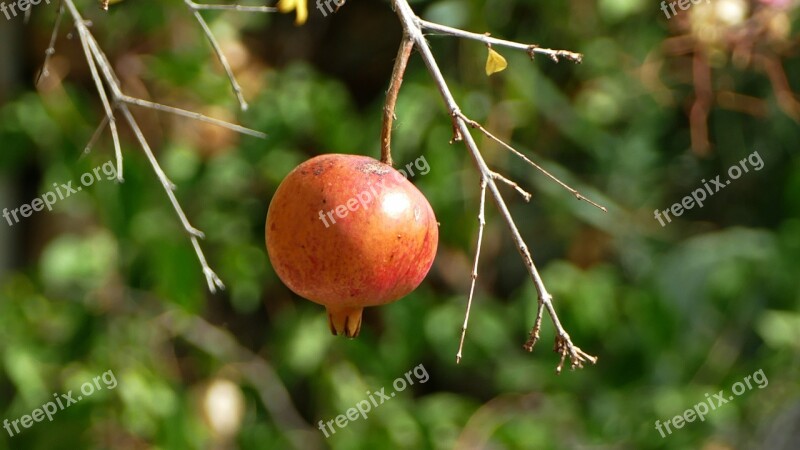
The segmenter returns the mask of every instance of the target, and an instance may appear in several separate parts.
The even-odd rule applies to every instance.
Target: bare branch
[[[85,147],[81,158],[89,154],[91,150],[96,143],[99,139],[109,122],[109,116],[105,115],[103,118]]]
[[[535,44],[524,44],[507,40],[494,38],[486,34],[478,34],[447,26],[419,19],[417,20],[421,28],[447,35],[481,42],[488,46],[495,45],[524,51],[533,59],[536,54],[542,54],[548,56],[555,62],[559,62],[559,56],[579,64],[582,60],[583,54],[562,50],[557,50],[546,48],[542,48]]]
[[[544,302],[537,302],[537,311],[535,320],[534,325],[531,330],[528,341],[524,345],[523,347],[526,351],[531,352],[540,338],[540,333],[543,314],[544,308]]]
[[[253,136],[259,138],[266,138],[267,134],[217,119],[211,118],[202,114],[178,108],[128,96],[122,93],[119,87],[120,83],[116,76],[113,72],[107,58],[100,48],[93,36],[89,35],[89,43],[93,53],[98,62],[103,61],[103,63],[99,65],[103,71],[107,83],[111,87],[115,101],[152,109],[160,111],[183,116],[192,119],[209,123],[226,128],[239,133]]]
[[[151,109],[181,116],[196,120],[205,122],[229,129],[240,133],[263,139],[267,137],[265,133],[253,130],[245,127],[209,117],[199,113],[178,108],[124,95],[121,95],[120,101],[128,104]]]
[[[241,133],[263,138],[265,134],[196,113],[127,96],[122,93],[119,80],[112,68],[107,57],[98,44],[72,0],[63,0],[63,4],[75,23],[80,39],[95,85],[104,107],[106,114],[84,151],[84,155],[89,151],[107,126],[111,129],[117,156],[118,174],[122,174],[122,157],[114,113],[118,111],[122,114],[143,150],[185,230],[189,236],[211,293],[224,288],[224,284],[208,264],[199,242],[204,236],[202,232],[191,225],[174,192],[175,186],[169,179],[159,164],[142,131],[129,109],[129,104],[171,113],[221,126]],[[49,50],[53,48],[53,37]],[[48,55],[53,54],[48,50]],[[107,86],[110,94],[106,90]]]
[[[479,129],[482,133],[514,154],[553,180],[571,193],[579,200],[583,200],[592,205],[605,212],[607,212],[607,208],[591,200],[584,196],[578,191],[571,187],[530,159],[522,153],[517,150],[494,135],[479,123],[470,119],[460,111],[458,113],[461,119],[462,119],[473,128]]]
[[[571,339],[559,320],[552,303],[552,297],[548,292],[525,243],[513,219],[489,169],[469,129],[472,124],[467,122],[452,94],[430,49],[422,31],[423,21],[414,13],[406,0],[393,0],[394,7],[404,31],[414,42],[454,121],[455,137],[464,142],[483,180],[486,184],[499,211],[506,223],[517,248],[537,290],[539,306],[547,309],[556,330],[556,351],[561,354],[562,360],[557,369],[558,372],[562,368],[564,358],[569,357],[571,367],[582,367],[583,362],[596,362],[596,358],[585,353],[571,343]],[[495,45],[504,45],[504,42],[489,42]],[[472,38],[469,32],[466,37]]]
[[[133,131],[152,166],[185,230],[189,235],[206,279],[210,292],[215,293],[218,289],[224,289],[224,285],[216,274],[210,267],[198,242],[198,238],[204,238],[204,234],[199,230],[193,227],[188,220],[174,193],[175,186],[167,177],[154,155],[142,132],[126,104],[121,104],[119,108],[129,125]]]
[[[100,98],[106,113],[105,122],[107,122],[111,132],[114,145],[117,165],[116,178],[119,183],[124,182],[123,173],[123,160],[118,132],[113,110],[110,104],[96,65],[90,49],[87,36],[88,32],[87,27],[78,27],[79,39],[80,39],[85,55],[88,64]]]
[[[45,57],[42,68],[34,84],[38,85],[42,78],[49,76],[48,65],[50,59],[55,52],[55,44],[62,19],[65,12],[63,0],[59,1],[58,11],[48,47],[45,52]]]
[[[399,92],[410,55],[414,45],[413,41],[404,35],[403,39],[398,51],[391,78],[383,113],[383,120],[381,138],[381,161],[391,166],[393,164],[391,154],[391,146],[392,128],[395,117],[395,107]]]
[[[481,251],[483,236],[485,225],[485,202],[487,181],[482,177],[480,185],[480,201],[478,218],[479,222],[479,226],[476,250],[471,278],[471,283],[465,315],[464,321],[462,328],[456,362],[460,364],[462,357],[462,352],[470,314],[476,283],[478,276],[478,264]]]
[[[248,105],[243,96],[241,87],[235,77],[232,69],[218,42],[214,36],[209,26],[199,11],[203,9],[230,9],[237,10],[235,5],[229,5],[234,8],[223,8],[222,5],[200,5],[190,0],[183,0],[192,13],[201,27],[225,71],[230,82],[232,88],[242,110],[248,110]],[[267,11],[256,9],[252,11],[256,12],[274,12],[275,8]],[[245,10],[252,7],[246,7],[240,6],[241,10]]]
[[[231,5],[200,4],[192,2],[191,1],[191,8],[197,10],[217,10],[241,12],[273,13],[278,12],[278,8],[274,7],[260,6],[246,6],[237,4]]]
[[[529,202],[532,195],[520,187],[517,183],[513,181],[508,179],[502,175],[496,172],[491,172],[492,177],[496,180],[502,181],[513,188],[522,195],[526,202]]]

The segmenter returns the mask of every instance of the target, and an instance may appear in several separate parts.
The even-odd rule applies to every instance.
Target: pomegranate
[[[353,337],[359,334],[363,308],[393,302],[413,291],[422,281],[431,267],[438,245],[438,227],[433,210],[424,195],[397,170],[370,157],[339,154],[326,154],[305,161],[290,172],[277,189],[269,207],[265,231],[268,254],[277,275],[296,294],[326,307],[332,334]]]

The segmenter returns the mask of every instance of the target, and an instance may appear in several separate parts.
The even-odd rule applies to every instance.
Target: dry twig
[[[399,48],[392,74],[385,104],[383,111],[383,122],[381,138],[381,161],[391,166],[393,164],[391,154],[391,140],[393,123],[395,118],[395,107],[399,92],[410,55],[414,45],[413,41],[405,34]]]
[[[525,51],[532,57],[536,54],[543,54],[558,62],[560,56],[576,62],[581,62],[581,54],[561,50],[543,49],[535,45],[527,45],[468,32],[422,20],[413,11],[406,0],[393,0],[394,9],[401,22],[405,36],[413,41],[442,97],[453,122],[454,134],[453,141],[463,141],[481,175],[481,199],[479,215],[480,222],[476,255],[473,267],[472,280],[460,345],[457,355],[457,361],[461,361],[463,344],[473,297],[484,224],[484,199],[487,186],[501,215],[506,223],[518,250],[538,292],[538,304],[537,317],[529,339],[524,348],[530,352],[538,338],[542,315],[545,308],[556,330],[555,351],[562,356],[556,371],[560,373],[567,357],[571,368],[582,367],[585,362],[595,363],[597,358],[586,353],[573,344],[568,334],[560,322],[552,302],[552,297],[547,290],[512,216],[496,184],[497,179],[519,189],[519,186],[489,169],[469,129],[476,128],[563,186],[579,199],[585,200],[605,212],[605,208],[587,199],[577,191],[562,182],[509,145],[500,140],[479,124],[469,119],[462,113],[443,76],[436,60],[422,32],[428,30],[461,38],[476,40],[488,45],[502,46]]]
[[[223,68],[225,71],[234,93],[242,110],[248,110],[248,105],[243,96],[241,88],[233,73],[232,69],[218,42],[214,36],[208,24],[200,13],[201,10],[221,10],[243,12],[250,12],[269,13],[276,12],[278,8],[270,7],[262,7],[235,5],[205,5],[196,3],[190,0],[184,0],[184,2],[194,16],[206,36]]]
[[[262,138],[267,136],[263,133],[189,111],[128,96],[122,92],[121,85],[107,57],[90,31],[88,22],[84,20],[72,0],[62,0],[40,77],[48,77],[47,64],[53,53],[61,19],[65,11],[71,16],[74,24],[97,91],[103,105],[105,116],[87,144],[84,154],[89,152],[107,126],[110,128],[115,149],[118,181],[123,182],[123,157],[116,122],[115,112],[119,112],[130,127],[164,189],[177,215],[189,237],[201,266],[209,289],[212,293],[219,289],[224,289],[224,284],[208,264],[199,242],[204,236],[202,232],[191,225],[174,192],[176,188],[161,167],[136,120],[128,108],[131,105],[182,116],[224,127],[240,133]],[[187,6],[193,11],[212,44],[230,79],[243,110],[246,106],[228,64],[221,52],[207,25],[197,11],[205,9],[214,9],[259,12],[272,12],[275,8],[257,7],[243,7],[236,5],[200,5],[186,0]]]

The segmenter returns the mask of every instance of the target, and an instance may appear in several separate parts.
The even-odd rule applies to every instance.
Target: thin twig
[[[237,4],[231,5],[200,4],[192,2],[192,8],[198,10],[217,10],[241,12],[247,12],[270,13],[278,12],[278,8],[265,6],[246,6]]]
[[[168,178],[155,159],[146,140],[137,123],[130,114],[126,104],[121,102],[123,95],[111,68],[108,64],[104,53],[95,40],[88,38],[87,40],[93,59],[100,67],[104,76],[106,83],[110,86],[115,103],[119,103],[119,109],[126,117],[126,119],[139,140],[146,154],[153,164],[157,176],[168,191],[174,191],[175,185]],[[82,19],[78,14],[76,8],[73,15],[78,15],[76,21],[76,26],[80,33],[90,33]],[[71,11],[75,8],[71,0],[65,0]],[[188,221],[184,221],[184,227],[188,229],[192,227],[185,227]],[[182,210],[177,214],[182,215]],[[109,123],[112,123],[109,118]]]
[[[473,300],[476,283],[478,276],[478,265],[480,256],[485,225],[485,202],[487,181],[482,177],[480,185],[480,201],[478,218],[479,222],[479,226],[476,250],[471,278],[471,283],[465,315],[464,322],[463,322],[456,362],[460,364],[462,357],[462,352]]]
[[[395,107],[399,92],[410,55],[415,43],[405,35],[398,50],[383,111],[383,120],[381,138],[381,161],[391,166],[393,163],[391,155],[391,142],[393,122],[395,118]]]
[[[48,64],[50,59],[55,52],[55,45],[61,22],[65,12],[63,0],[59,1],[58,11],[48,47],[45,52],[45,58],[40,72],[35,82],[35,86],[39,84],[41,78],[49,76]]]
[[[222,126],[238,132],[264,138],[264,134],[256,131],[205,116],[201,114],[130,97],[122,93],[119,80],[113,70],[107,57],[98,44],[72,0],[63,0],[63,4],[69,12],[75,24],[99,95],[106,111],[106,115],[84,151],[89,151],[107,125],[112,128],[112,134],[116,133],[114,114],[115,109],[121,113],[132,130],[150,163],[158,179],[162,185],[184,229],[188,233],[209,288],[212,293],[224,288],[224,284],[208,264],[199,242],[204,236],[202,232],[191,225],[174,192],[175,186],[169,179],[158,162],[141,129],[129,109],[129,104],[163,111]],[[118,164],[122,163],[121,148],[117,146]],[[110,99],[106,89],[106,85],[110,91]],[[115,137],[115,146],[119,143]],[[118,172],[122,174],[121,167]]]
[[[406,0],[393,0],[395,10],[401,22],[404,32],[413,39],[418,50],[453,119],[457,135],[465,144],[483,180],[485,180],[500,213],[506,223],[518,250],[538,292],[538,303],[546,308],[556,330],[556,351],[563,357],[557,369],[557,373],[562,369],[564,359],[569,356],[571,368],[582,367],[584,362],[596,362],[596,358],[583,352],[571,342],[569,335],[560,323],[552,303],[552,297],[548,292],[528,249],[505,202],[477,145],[469,130],[470,125],[465,119],[443,76],[423,34],[419,17],[414,13]]]
[[[190,0],[183,0],[197,20],[218,58],[226,73],[232,88],[242,110],[248,110],[248,105],[243,96],[241,87],[235,77],[232,69],[218,42],[214,36],[209,26],[199,11],[202,7],[198,4]],[[260,11],[263,12],[273,12],[271,11]]]
[[[81,157],[88,155],[93,147],[99,139],[109,122],[109,116],[105,115],[103,118],[90,139],[87,143],[84,149],[83,153]]]
[[[265,133],[257,131],[238,125],[217,119],[209,117],[199,113],[182,109],[128,96],[123,94],[120,98],[121,102],[128,104],[151,109],[181,116],[196,120],[205,122],[229,129],[233,131],[263,139],[267,137]]]
[[[511,180],[496,172],[491,172],[492,177],[495,179],[503,182],[515,189],[521,195],[522,195],[525,201],[529,202],[531,198],[531,194],[526,191],[522,188],[515,182]]]
[[[582,60],[582,54],[564,50],[558,50],[546,48],[542,48],[535,44],[524,44],[507,40],[494,38],[486,34],[478,34],[447,26],[419,19],[418,22],[421,28],[447,35],[478,41],[490,46],[495,45],[524,51],[533,59],[536,54],[542,54],[548,56],[555,62],[559,62],[559,56],[579,64]]]
[[[204,234],[199,230],[195,228],[191,225],[176,198],[174,192],[176,186],[169,179],[161,167],[154,155],[143,133],[126,105],[121,105],[120,110],[135,134],[146,155],[178,215],[181,222],[186,232],[194,237],[204,238]]]
[[[109,84],[114,94],[115,99],[117,99],[123,95],[120,87],[122,83],[116,75],[116,73],[111,69],[112,65],[108,59],[104,52],[100,51],[100,46],[99,44],[90,32],[88,36],[90,39],[90,48],[99,50],[96,54],[93,49],[93,54],[98,58],[98,65],[103,71],[104,77],[108,77],[108,79],[113,81],[113,83],[109,82]]]
[[[463,120],[473,128],[479,129],[485,135],[491,139],[516,155],[554,181],[575,196],[578,200],[582,200],[607,213],[607,208],[589,199],[573,188],[568,185],[539,165],[531,160],[525,155],[494,135],[479,123],[469,118],[459,111],[458,113],[461,119]]]
[[[105,121],[107,122],[111,132],[115,151],[117,167],[116,176],[117,181],[121,183],[124,181],[123,174],[123,159],[119,137],[113,110],[109,101],[101,79],[99,75],[95,61],[90,50],[87,36],[88,32],[87,27],[78,27],[78,33],[92,77],[95,83],[97,91],[106,113]]]
[[[544,304],[541,302],[537,302],[537,311],[535,321],[530,333],[529,338],[526,342],[523,347],[526,351],[531,352],[540,338],[540,333],[543,314],[544,308]]]
[[[224,290],[225,286],[216,274],[210,267],[198,242],[198,238],[204,238],[204,234],[199,230],[193,227],[188,220],[174,193],[175,186],[167,177],[154,155],[141,130],[126,104],[120,104],[119,108],[138,140],[152,166],[185,230],[189,235],[207,281],[208,287],[210,292],[215,293],[217,289]]]
[[[111,68],[106,56],[100,49],[99,44],[94,40],[93,36],[89,35],[90,45],[98,61],[104,61],[99,65],[103,71],[105,77],[112,90],[115,101],[156,110],[186,117],[192,119],[205,122],[229,129],[233,131],[263,139],[267,137],[265,133],[253,130],[242,126],[206,116],[202,114],[178,108],[128,96],[122,93],[119,87],[120,83],[116,75]]]

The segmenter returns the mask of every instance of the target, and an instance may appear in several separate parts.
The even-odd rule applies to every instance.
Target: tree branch
[[[91,53],[87,35],[88,31],[85,27],[78,28],[79,36],[90,71],[100,98],[106,112],[106,116],[103,122],[109,126],[111,132],[114,145],[117,165],[116,177],[118,182],[123,182],[123,160],[118,132],[112,107],[109,101],[104,87],[97,70],[97,67]]]
[[[236,5],[204,5],[196,3],[191,0],[184,0],[184,2],[194,16],[206,36],[223,68],[226,73],[234,93],[242,110],[248,110],[248,105],[243,96],[241,87],[236,79],[232,69],[218,42],[214,36],[208,24],[200,13],[199,10],[225,10],[245,12],[250,12],[269,13],[276,12],[278,8],[270,7],[255,7]]]
[[[536,54],[542,54],[548,56],[555,62],[559,62],[559,56],[579,64],[582,60],[582,54],[564,50],[557,50],[546,48],[542,48],[535,44],[524,44],[512,41],[494,38],[486,34],[478,34],[447,26],[419,19],[418,20],[419,26],[423,29],[430,30],[442,34],[467,39],[479,41],[489,46],[495,45],[525,51],[532,60]]]
[[[486,136],[514,154],[530,165],[535,168],[574,195],[578,200],[582,200],[607,213],[607,208],[589,199],[576,190],[565,183],[551,173],[505,142],[494,135],[479,123],[470,119],[460,111],[458,113],[461,118],[472,127],[480,130]]]
[[[169,179],[158,162],[141,129],[129,109],[129,105],[135,105],[182,116],[224,127],[240,133],[263,138],[266,134],[189,111],[128,96],[122,92],[119,80],[105,54],[101,49],[72,0],[62,0],[62,4],[40,76],[48,76],[47,63],[53,52],[63,7],[68,11],[76,27],[92,78],[106,114],[84,150],[84,154],[90,150],[107,126],[111,129],[117,158],[118,178],[122,181],[123,160],[114,111],[119,111],[132,130],[166,193],[184,229],[188,233],[209,288],[212,293],[224,288],[224,284],[210,267],[199,242],[205,235],[190,223],[174,192],[176,187]]]
[[[404,35],[396,57],[385,104],[383,111],[383,118],[381,138],[381,161],[391,166],[393,163],[391,155],[391,142],[393,122],[395,118],[395,108],[397,99],[409,58],[414,46],[414,42],[406,35]]]
[[[441,95],[454,123],[455,140],[463,140],[483,180],[487,185],[494,201],[507,225],[518,250],[537,290],[539,307],[544,307],[550,316],[556,331],[556,342],[554,350],[561,355],[561,361],[557,368],[557,373],[561,371],[566,357],[570,358],[570,367],[582,367],[585,361],[596,363],[596,358],[583,352],[571,342],[569,335],[560,322],[552,303],[552,297],[548,292],[526,245],[496,184],[495,180],[470,132],[470,125],[462,113],[447,84],[423,34],[423,25],[427,24],[431,30],[431,23],[423,21],[414,13],[406,0],[393,0],[396,13],[401,22],[405,34],[412,39]],[[484,41],[476,38],[474,33],[459,32],[459,36]],[[497,41],[490,44],[511,46],[508,41]],[[439,30],[451,31],[456,29],[439,26]],[[531,49],[531,55],[537,51]],[[531,48],[527,45],[526,50]]]
[[[278,12],[278,8],[274,7],[260,6],[247,6],[235,4],[233,5],[224,5],[202,4],[191,2],[192,4],[191,8],[197,10],[217,10],[241,12],[247,12],[270,13]]]
[[[244,134],[263,139],[267,137],[265,133],[257,131],[238,125],[217,119],[209,117],[199,113],[178,108],[124,95],[120,96],[120,101],[129,104],[177,115],[223,127],[239,133]]]

